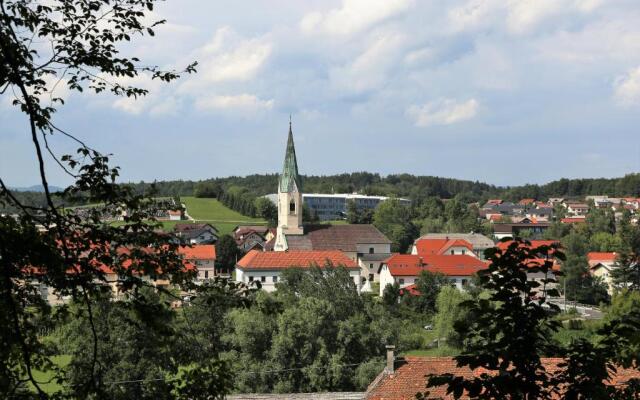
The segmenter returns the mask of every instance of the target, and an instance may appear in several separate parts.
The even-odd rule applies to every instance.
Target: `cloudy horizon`
[[[198,73],[165,85],[144,74],[126,82],[151,90],[149,95],[138,100],[102,95],[70,93],[61,86],[55,90],[66,102],[53,121],[105,153],[114,153],[113,163],[122,167],[121,181],[193,179],[280,172],[291,113],[300,173],[307,175],[328,175],[345,172],[406,173],[472,180],[498,185],[543,183],[562,178],[615,177],[640,170],[640,8],[635,0],[474,0],[421,2],[413,0],[374,1],[356,0],[299,2],[282,0],[273,2],[172,0],[159,4],[150,19],[167,19],[167,23],[157,29],[155,37],[138,39],[123,53],[141,58],[144,63],[179,69],[196,60]],[[9,185],[21,187],[39,183],[25,119],[4,95],[0,100],[0,118],[4,133],[0,139],[0,170]],[[50,184],[61,186],[70,183],[63,173],[50,165]],[[58,154],[73,152],[72,144],[58,136],[52,140]]]

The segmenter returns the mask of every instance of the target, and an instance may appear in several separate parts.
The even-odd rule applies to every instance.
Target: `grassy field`
[[[45,372],[34,370],[33,372],[35,380],[40,383],[39,385],[43,391],[50,395],[61,391],[62,387],[58,383],[53,381],[49,382],[53,376],[53,372]],[[69,363],[71,359],[71,355],[58,355],[56,356],[52,356],[51,359],[54,363],[60,367],[66,367]],[[33,389],[35,392],[35,387]]]
[[[229,233],[238,225],[247,225],[251,224],[260,225],[266,225],[266,221],[262,219],[248,217],[228,208],[215,199],[206,198],[182,197],[181,200],[185,204],[188,215],[198,222],[208,222],[218,228],[221,234]],[[166,221],[169,223],[163,223],[165,229],[170,229],[175,225],[176,221]]]

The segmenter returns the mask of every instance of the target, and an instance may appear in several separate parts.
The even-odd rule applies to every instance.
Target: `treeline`
[[[326,176],[302,176],[305,193],[347,193],[358,192],[363,194],[392,196],[409,198],[418,205],[428,197],[452,198],[458,196],[468,202],[483,202],[490,198],[496,197],[511,201],[515,201],[525,198],[546,199],[550,197],[560,197],[579,198],[589,195],[630,196],[640,197],[640,173],[633,173],[616,178],[561,179],[541,185],[535,184],[507,187],[496,186],[481,182],[429,176],[417,176],[409,174],[398,174],[383,176],[376,173],[356,172]],[[198,187],[205,185],[227,192],[234,188],[240,188],[253,198],[276,192],[279,174],[255,174],[243,177],[235,176],[197,181],[184,180],[172,181],[126,183],[138,193],[164,197],[169,196],[198,196]],[[34,201],[41,201],[42,193],[17,192],[19,196],[32,196]],[[239,200],[233,196],[236,200],[230,199],[229,204]]]
[[[543,185],[531,184],[509,187],[502,187],[481,182],[429,176],[417,176],[409,174],[398,174],[383,176],[376,173],[357,172],[326,176],[302,176],[305,193],[347,193],[358,192],[363,194],[405,197],[419,203],[427,197],[451,198],[461,194],[471,202],[486,200],[493,197],[498,197],[512,201],[527,198],[545,199],[549,197],[582,197],[590,195],[629,196],[640,196],[640,173],[633,173],[617,178],[561,179]],[[210,179],[199,182],[187,181],[166,181],[154,183],[158,196],[183,195],[193,195],[200,182],[219,186],[226,190],[233,187],[243,188],[256,197],[276,192],[278,180],[278,174],[255,174],[242,177],[237,176]],[[140,192],[149,192],[152,184],[139,183],[130,185]]]

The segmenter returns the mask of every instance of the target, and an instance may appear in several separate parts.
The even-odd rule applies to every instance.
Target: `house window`
[[[454,255],[455,253],[456,252],[452,249],[450,252],[451,255]]]
[[[374,279],[374,275],[373,274],[369,274],[369,281],[371,281],[371,283]]]
[[[254,278],[253,276],[249,276],[249,282],[253,282]]]
[[[209,277],[209,271],[204,271],[205,279],[208,279]]]
[[[462,255],[465,255],[466,254],[466,250],[463,249],[461,252]]]
[[[261,276],[260,280],[262,281],[260,282],[264,282],[262,283],[266,282],[266,276]]]
[[[369,249],[369,254],[374,254],[374,249],[375,248],[371,247]]]
[[[370,269],[373,269],[373,263],[370,263],[369,266]]]
[[[400,278],[402,279],[399,279],[399,284],[402,284],[400,285],[404,284],[405,280],[404,282],[404,279]]]
[[[462,286],[466,286],[468,283],[467,279],[462,279]]]
[[[272,279],[273,283],[279,282],[278,281],[278,276],[273,276]]]

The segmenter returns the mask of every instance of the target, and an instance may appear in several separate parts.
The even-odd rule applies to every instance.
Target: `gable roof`
[[[417,276],[423,271],[428,271],[443,274],[449,276],[470,276],[487,267],[487,263],[468,255],[428,255],[423,257],[416,255],[394,254],[384,262],[392,276]]]
[[[423,235],[417,240],[426,239],[446,238],[453,239],[461,239],[465,240],[470,243],[474,249],[484,249],[489,248],[494,246],[494,242],[489,238],[481,234],[475,233],[432,233]]]
[[[464,247],[472,251],[473,249],[472,244],[463,239],[448,238],[440,239],[428,239],[419,239],[414,242],[416,249],[418,255],[423,256],[438,254],[443,254],[452,247]]]
[[[178,252],[183,255],[185,260],[207,260],[216,258],[216,250],[215,245],[207,244],[197,244],[190,247],[179,247]]]
[[[323,225],[315,225],[305,226],[305,235],[287,235],[286,237],[289,250],[339,250],[347,252],[357,252],[357,244],[391,244],[391,241],[374,226],[366,224],[340,225]]]
[[[187,231],[200,229],[211,228],[214,232],[218,232],[218,229],[214,226],[210,224],[206,223],[178,223],[173,227],[174,232],[183,232]]]
[[[617,252],[588,252],[587,257],[589,264],[606,263],[611,263],[615,262],[617,256]]]
[[[283,269],[294,267],[299,267],[304,268],[315,264],[323,268],[328,260],[335,266],[341,265],[349,269],[359,269],[358,265],[341,251],[334,250],[330,251],[309,251],[305,250],[297,251],[273,252],[265,252],[254,250],[250,250],[243,258],[239,260],[236,266],[242,269],[262,269],[266,270]]]
[[[481,368],[473,370],[467,367],[458,367],[456,361],[451,357],[406,357],[396,361],[396,368],[394,373],[382,372],[370,387],[365,398],[369,400],[404,400],[415,399],[417,393],[426,391],[427,375],[434,374],[438,375],[450,373],[456,376],[462,376],[468,379],[479,377],[482,373],[491,372]],[[619,367],[609,383],[613,385],[624,385],[629,379],[640,378],[640,371],[631,368],[625,369]],[[541,362],[548,374],[554,374],[560,370],[561,358],[542,358]],[[453,395],[447,395],[446,385],[430,388],[428,399],[454,399]],[[469,399],[464,394],[461,399]]]

